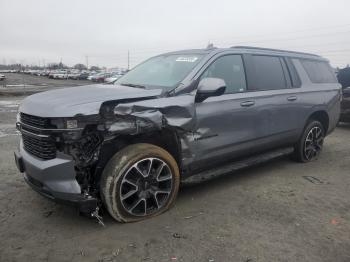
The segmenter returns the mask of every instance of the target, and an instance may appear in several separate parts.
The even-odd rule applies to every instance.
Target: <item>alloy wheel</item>
[[[132,165],[125,174],[120,185],[120,199],[125,211],[134,216],[144,216],[152,214],[156,212],[166,205],[172,189],[173,183],[173,175],[167,163],[159,158],[144,158]]]
[[[321,151],[322,149],[324,138],[323,132],[321,128],[317,126],[313,126],[315,127],[311,128],[306,137],[304,144],[304,152],[305,158],[309,161],[317,157]]]

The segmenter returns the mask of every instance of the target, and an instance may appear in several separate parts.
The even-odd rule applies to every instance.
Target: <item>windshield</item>
[[[176,55],[163,55],[152,58],[139,65],[130,71],[125,75],[117,80],[114,84],[121,85],[139,86],[150,87],[160,87],[165,89],[170,90],[176,87],[191,71],[198,63],[203,55],[195,54],[188,54],[184,55],[178,54]]]

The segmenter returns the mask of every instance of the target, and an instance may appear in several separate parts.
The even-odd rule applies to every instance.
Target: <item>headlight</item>
[[[69,129],[73,129],[78,128],[78,121],[76,120],[67,120],[66,123],[66,128]]]
[[[20,112],[17,112],[16,118],[16,122],[20,122]]]

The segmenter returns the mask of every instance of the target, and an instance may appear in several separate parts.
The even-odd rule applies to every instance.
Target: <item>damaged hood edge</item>
[[[108,85],[101,85],[94,85],[74,87],[44,92],[30,96],[23,100],[19,108],[19,112],[42,117],[73,117],[79,115],[91,115],[98,114],[100,111],[101,105],[105,102],[122,100],[155,97],[162,95],[162,89],[142,89],[124,86]]]

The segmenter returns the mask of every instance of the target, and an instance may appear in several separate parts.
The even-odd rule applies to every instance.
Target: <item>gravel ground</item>
[[[0,81],[0,95],[6,96],[19,95],[21,96],[35,93],[37,92],[60,88],[70,87],[82,85],[88,85],[93,83],[87,80],[55,79],[49,79],[48,77],[40,76],[36,76],[24,74],[14,73],[3,73],[6,78],[4,81]]]
[[[252,262],[259,261],[319,261],[346,262],[350,261],[350,142],[350,125],[341,125],[326,139],[323,152],[317,161],[307,164],[300,164],[290,161],[287,157],[231,174],[209,182],[181,189],[175,206],[163,215],[142,222],[127,224],[117,224],[108,215],[104,215],[105,229],[94,220],[78,216],[75,209],[50,202],[31,190],[26,184],[14,165],[13,154],[19,138],[14,128],[16,106],[21,98],[0,99],[0,189],[0,261],[216,261]]]

